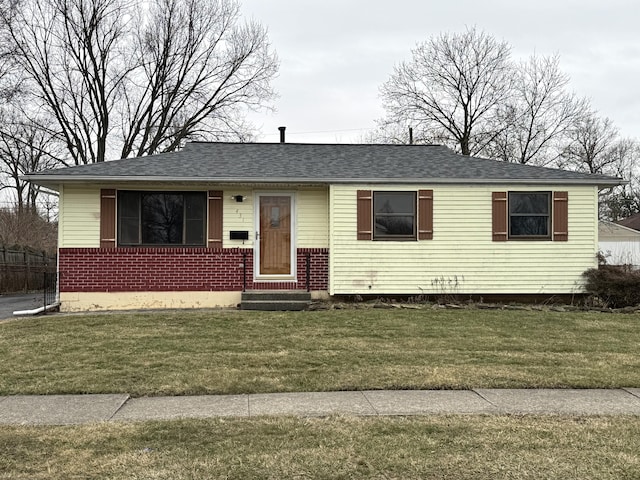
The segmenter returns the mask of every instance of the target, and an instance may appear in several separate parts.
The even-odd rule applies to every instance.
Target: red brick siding
[[[329,258],[328,249],[316,248],[318,249],[297,249],[297,276],[299,289],[306,289],[307,274],[306,273],[307,269],[306,264],[308,255],[310,264],[309,268],[310,274],[309,286],[311,291],[328,290],[328,282]]]
[[[298,249],[297,256],[298,282],[269,282],[253,283],[253,251],[248,249],[170,248],[144,248],[128,247],[115,249],[91,248],[61,248],[59,254],[60,292],[107,292],[130,291],[241,291],[243,287],[243,253],[246,261],[246,289],[306,289],[306,253],[310,254],[310,290],[328,290],[328,249]]]

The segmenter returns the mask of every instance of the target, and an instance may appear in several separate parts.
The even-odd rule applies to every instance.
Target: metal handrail
[[[55,271],[44,271],[43,292],[43,302],[44,312],[46,313],[48,307],[57,303],[57,289],[59,272]]]

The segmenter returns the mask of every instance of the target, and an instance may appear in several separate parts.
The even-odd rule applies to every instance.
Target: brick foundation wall
[[[246,289],[307,289],[307,258],[309,258],[309,290],[328,290],[328,249],[297,249],[297,282],[253,282],[253,250],[234,248],[226,249],[188,248],[141,248],[128,247],[112,249],[88,248],[61,248],[59,252],[60,292],[192,291],[243,291],[244,266],[246,262]]]

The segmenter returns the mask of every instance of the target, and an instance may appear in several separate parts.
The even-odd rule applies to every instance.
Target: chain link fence
[[[57,264],[57,260],[55,256],[50,256],[43,252],[36,252],[27,250],[9,249],[0,246],[0,293],[7,293],[26,292],[44,290],[47,286],[47,282],[51,283],[51,273],[55,279],[55,275]]]

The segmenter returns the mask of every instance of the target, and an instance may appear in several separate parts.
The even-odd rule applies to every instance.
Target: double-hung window
[[[567,191],[512,191],[507,191],[492,192],[492,241],[529,240],[545,240],[567,242],[569,237],[569,213],[568,208],[569,196]]]
[[[124,246],[135,246],[146,245],[151,246],[174,245],[204,246],[206,242],[205,235],[206,215],[207,209],[206,204],[207,198],[205,192],[164,192],[142,191],[119,191],[117,199],[118,244]]]
[[[551,196],[550,192],[509,192],[508,202],[509,210],[509,238],[513,239],[518,238],[547,239],[551,237]]]
[[[433,190],[389,191],[358,190],[356,199],[357,203],[357,240],[387,241],[428,240],[433,239]]]
[[[416,239],[416,192],[395,192],[377,191],[373,193],[374,240],[389,240]]]

